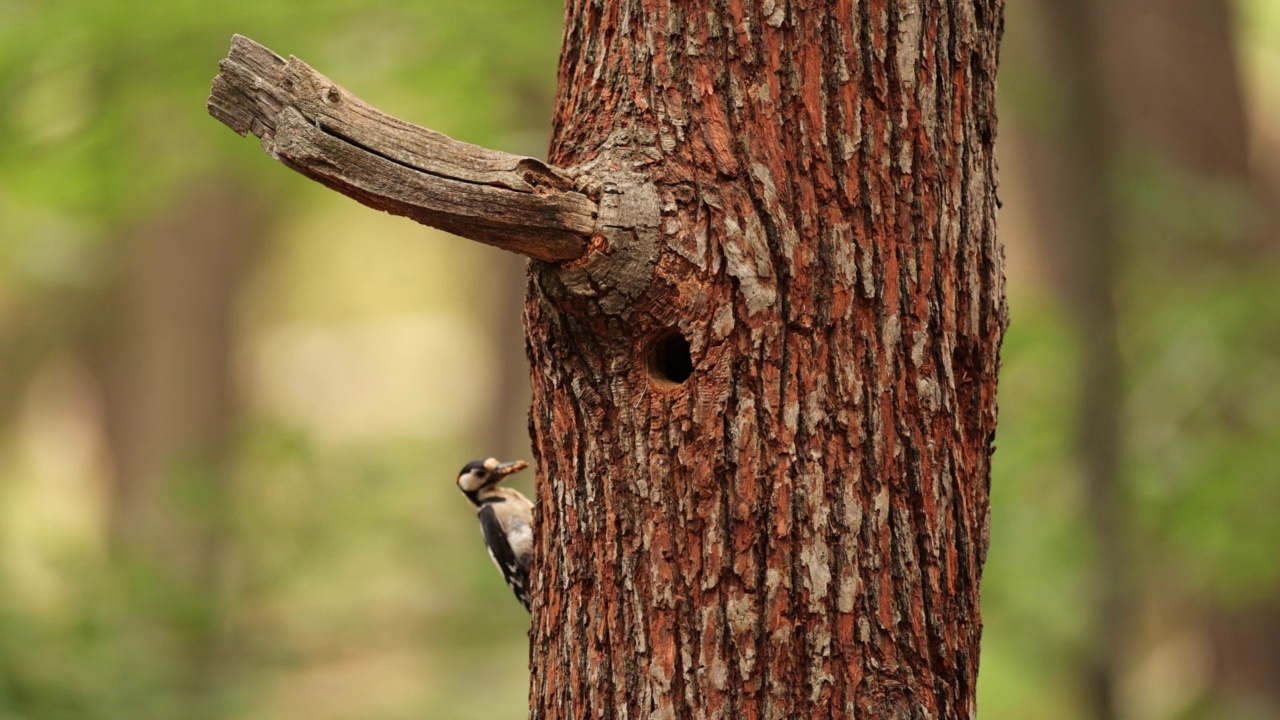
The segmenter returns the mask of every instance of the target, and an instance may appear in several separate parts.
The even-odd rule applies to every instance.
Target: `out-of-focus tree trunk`
[[[1274,597],[1242,608],[1231,609],[1220,607],[1210,607],[1208,625],[1215,653],[1213,680],[1217,694],[1225,706],[1237,712],[1256,712],[1260,716],[1280,710],[1280,600]]]
[[[1105,73],[1100,86],[1111,107],[1107,117],[1123,135],[1127,148],[1154,154],[1173,167],[1198,176],[1249,179],[1248,132],[1235,44],[1234,16],[1229,0],[1123,0],[1119,2],[1092,2],[1077,4],[1077,13],[1087,9],[1096,16],[1098,27],[1093,48]]]
[[[235,304],[248,273],[252,248],[262,239],[268,216],[259,201],[224,178],[214,177],[193,185],[159,215],[121,238],[124,255],[115,295],[104,310],[108,325],[96,344],[103,385],[107,435],[112,455],[111,538],[118,559],[141,568],[160,596],[161,608],[177,612],[175,632],[188,649],[195,718],[205,712],[199,695],[211,678],[216,648],[216,613],[220,570],[227,548],[225,517],[230,502],[232,454],[240,410],[233,369]]]
[[[592,259],[565,267],[535,262],[526,312],[539,478],[532,642],[533,718],[636,717],[667,718],[973,718],[980,630],[978,593],[988,536],[988,488],[999,346],[1005,324],[1001,254],[995,235],[994,98],[1001,2],[743,3],[571,0],[568,7],[551,163],[641,175],[652,184],[654,263],[639,284],[593,273]],[[622,195],[639,215],[648,205],[633,186]],[[616,195],[607,182],[596,189],[604,206]]]
[[[1099,28],[1095,51],[1101,58],[1109,121],[1117,127],[1126,164],[1144,165],[1167,178],[1176,193],[1168,203],[1203,203],[1205,213],[1236,215],[1208,226],[1210,235],[1200,234],[1188,237],[1204,256],[1237,263],[1252,261],[1260,247],[1274,243],[1267,233],[1276,227],[1276,208],[1268,201],[1261,159],[1251,154],[1249,121],[1244,102],[1233,4],[1228,0],[1126,0],[1111,3],[1094,0],[1076,7],[1092,6]],[[1168,226],[1156,224],[1160,231],[1138,237],[1153,246],[1169,245]],[[1140,230],[1151,221],[1151,208],[1121,218]],[[1201,260],[1182,247],[1188,266],[1196,267]]]
[[[1039,127],[1047,143],[1030,142],[1022,148],[1038,168],[1021,173],[1034,179],[1033,195],[1039,216],[1034,235],[1046,239],[1040,250],[1064,271],[1058,278],[1077,322],[1081,342],[1080,465],[1086,481],[1087,510],[1096,546],[1094,651],[1088,672],[1094,692],[1097,718],[1123,716],[1120,686],[1135,656],[1132,634],[1141,587],[1134,576],[1137,559],[1129,491],[1121,472],[1125,433],[1121,411],[1125,397],[1117,324],[1133,308],[1118,306],[1119,280],[1130,272],[1156,279],[1175,267],[1197,268],[1206,260],[1247,262],[1276,223],[1250,151],[1231,4],[1225,0],[1199,0],[1171,3],[1160,0],[1040,0],[1020,9],[1038,20],[1048,58],[1035,58],[1034,43],[1023,42],[1019,64],[1049,61],[1049,86],[1060,92],[1062,114]],[[1166,218],[1200,202],[1200,214],[1234,212],[1238,216],[1200,227],[1178,227]],[[1144,267],[1119,268],[1124,246],[1143,259]],[[1129,203],[1134,197],[1154,198],[1154,204]],[[1025,129],[1023,137],[1034,138],[1036,129]],[[1219,235],[1204,237],[1204,226]]]
[[[531,447],[526,420],[514,414],[512,409],[528,407],[529,397],[528,368],[524,351],[522,314],[527,272],[525,259],[519,255],[504,253],[489,257],[486,261],[494,290],[491,320],[496,356],[495,381],[496,391],[486,423],[485,442],[492,448],[484,452],[496,453],[503,457],[524,457]],[[510,119],[514,127],[526,129],[518,135],[544,141],[549,127],[549,114],[552,99],[544,83],[523,82],[511,88],[516,116]],[[515,148],[533,156],[541,155],[542,148]]]
[[[485,451],[507,457],[522,455],[529,448],[528,435],[523,425],[514,421],[513,409],[527,407],[529,393],[527,370],[522,338],[521,307],[524,296],[526,261],[515,254],[505,254],[490,260],[489,276],[495,287],[493,299],[495,307],[490,310],[496,357],[495,378],[496,389],[486,424],[485,442],[491,449]]]
[[[1179,192],[1183,194],[1156,199],[1174,205],[1196,202],[1232,203],[1238,213],[1234,237],[1214,238],[1200,247],[1252,247],[1275,225],[1275,213],[1264,186],[1264,170],[1250,152],[1250,133],[1242,95],[1232,6],[1228,0],[1197,0],[1170,3],[1163,0],[1130,0],[1060,3],[1055,0],[1035,0],[1017,8],[1025,20],[1013,46],[1023,80],[1041,68],[1055,94],[1047,107],[1063,116],[1014,118],[1025,146],[1017,148],[1036,169],[1026,172],[1039,218],[1034,235],[1046,241],[1041,249],[1064,267],[1072,262],[1061,254],[1070,253],[1079,234],[1074,194],[1063,189],[1080,148],[1070,144],[1083,108],[1069,97],[1067,87],[1088,76],[1090,91],[1098,93],[1098,119],[1111,139],[1112,164],[1105,175],[1092,180],[1107,183],[1098,190],[1132,195],[1133,186],[1157,178],[1166,183],[1155,193]],[[1151,208],[1125,207],[1113,220],[1141,233],[1134,240],[1170,247],[1168,223],[1151,223]],[[1089,25],[1088,47],[1068,49],[1063,22]],[[1029,116],[1046,109],[1027,105]],[[1084,53],[1075,63],[1073,53]]]
[[[1071,209],[1065,285],[1083,348],[1080,359],[1079,454],[1086,490],[1086,509],[1094,540],[1095,634],[1088,671],[1096,718],[1110,720],[1118,717],[1115,684],[1124,662],[1125,635],[1132,614],[1129,597],[1129,556],[1125,520],[1128,513],[1120,478],[1122,388],[1115,297],[1119,229],[1110,179],[1116,166],[1117,144],[1105,90],[1106,71],[1098,53],[1099,31],[1091,4],[1067,0],[1046,0],[1046,11],[1055,28],[1058,77],[1066,103],[1066,117],[1062,118],[1063,168],[1063,203]]]

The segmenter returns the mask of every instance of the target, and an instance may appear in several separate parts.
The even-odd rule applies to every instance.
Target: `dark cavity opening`
[[[677,331],[673,330],[658,337],[651,347],[649,358],[649,367],[651,376],[662,381],[675,384],[682,384],[693,374],[693,368],[690,346],[687,340]]]

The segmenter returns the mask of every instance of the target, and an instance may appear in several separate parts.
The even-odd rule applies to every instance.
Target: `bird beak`
[[[522,459],[501,464],[493,471],[497,476],[501,477],[516,473],[525,469],[528,467],[528,463]]]

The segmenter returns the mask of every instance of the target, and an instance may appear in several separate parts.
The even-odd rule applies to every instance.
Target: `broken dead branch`
[[[568,173],[538,160],[467,144],[380,112],[295,57],[285,59],[249,38],[236,35],[215,79],[207,104],[210,114],[243,136],[251,132],[260,139],[266,152],[285,165],[368,206],[417,221],[466,238],[549,262],[582,258],[597,225],[598,203],[576,188]]]

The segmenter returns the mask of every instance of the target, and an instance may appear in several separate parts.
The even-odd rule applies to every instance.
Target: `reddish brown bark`
[[[806,4],[643,0],[603,3],[569,0],[551,163],[577,169],[605,216],[588,258],[565,266],[534,262],[526,314],[533,394],[531,421],[539,470],[530,703],[533,717],[973,718],[980,629],[977,592],[987,546],[989,459],[994,432],[997,356],[1006,320],[1001,253],[995,236],[994,89],[1002,4],[999,0]],[[693,370],[682,384],[665,378],[651,351],[674,330],[689,341]],[[609,202],[632,230],[610,234]]]

